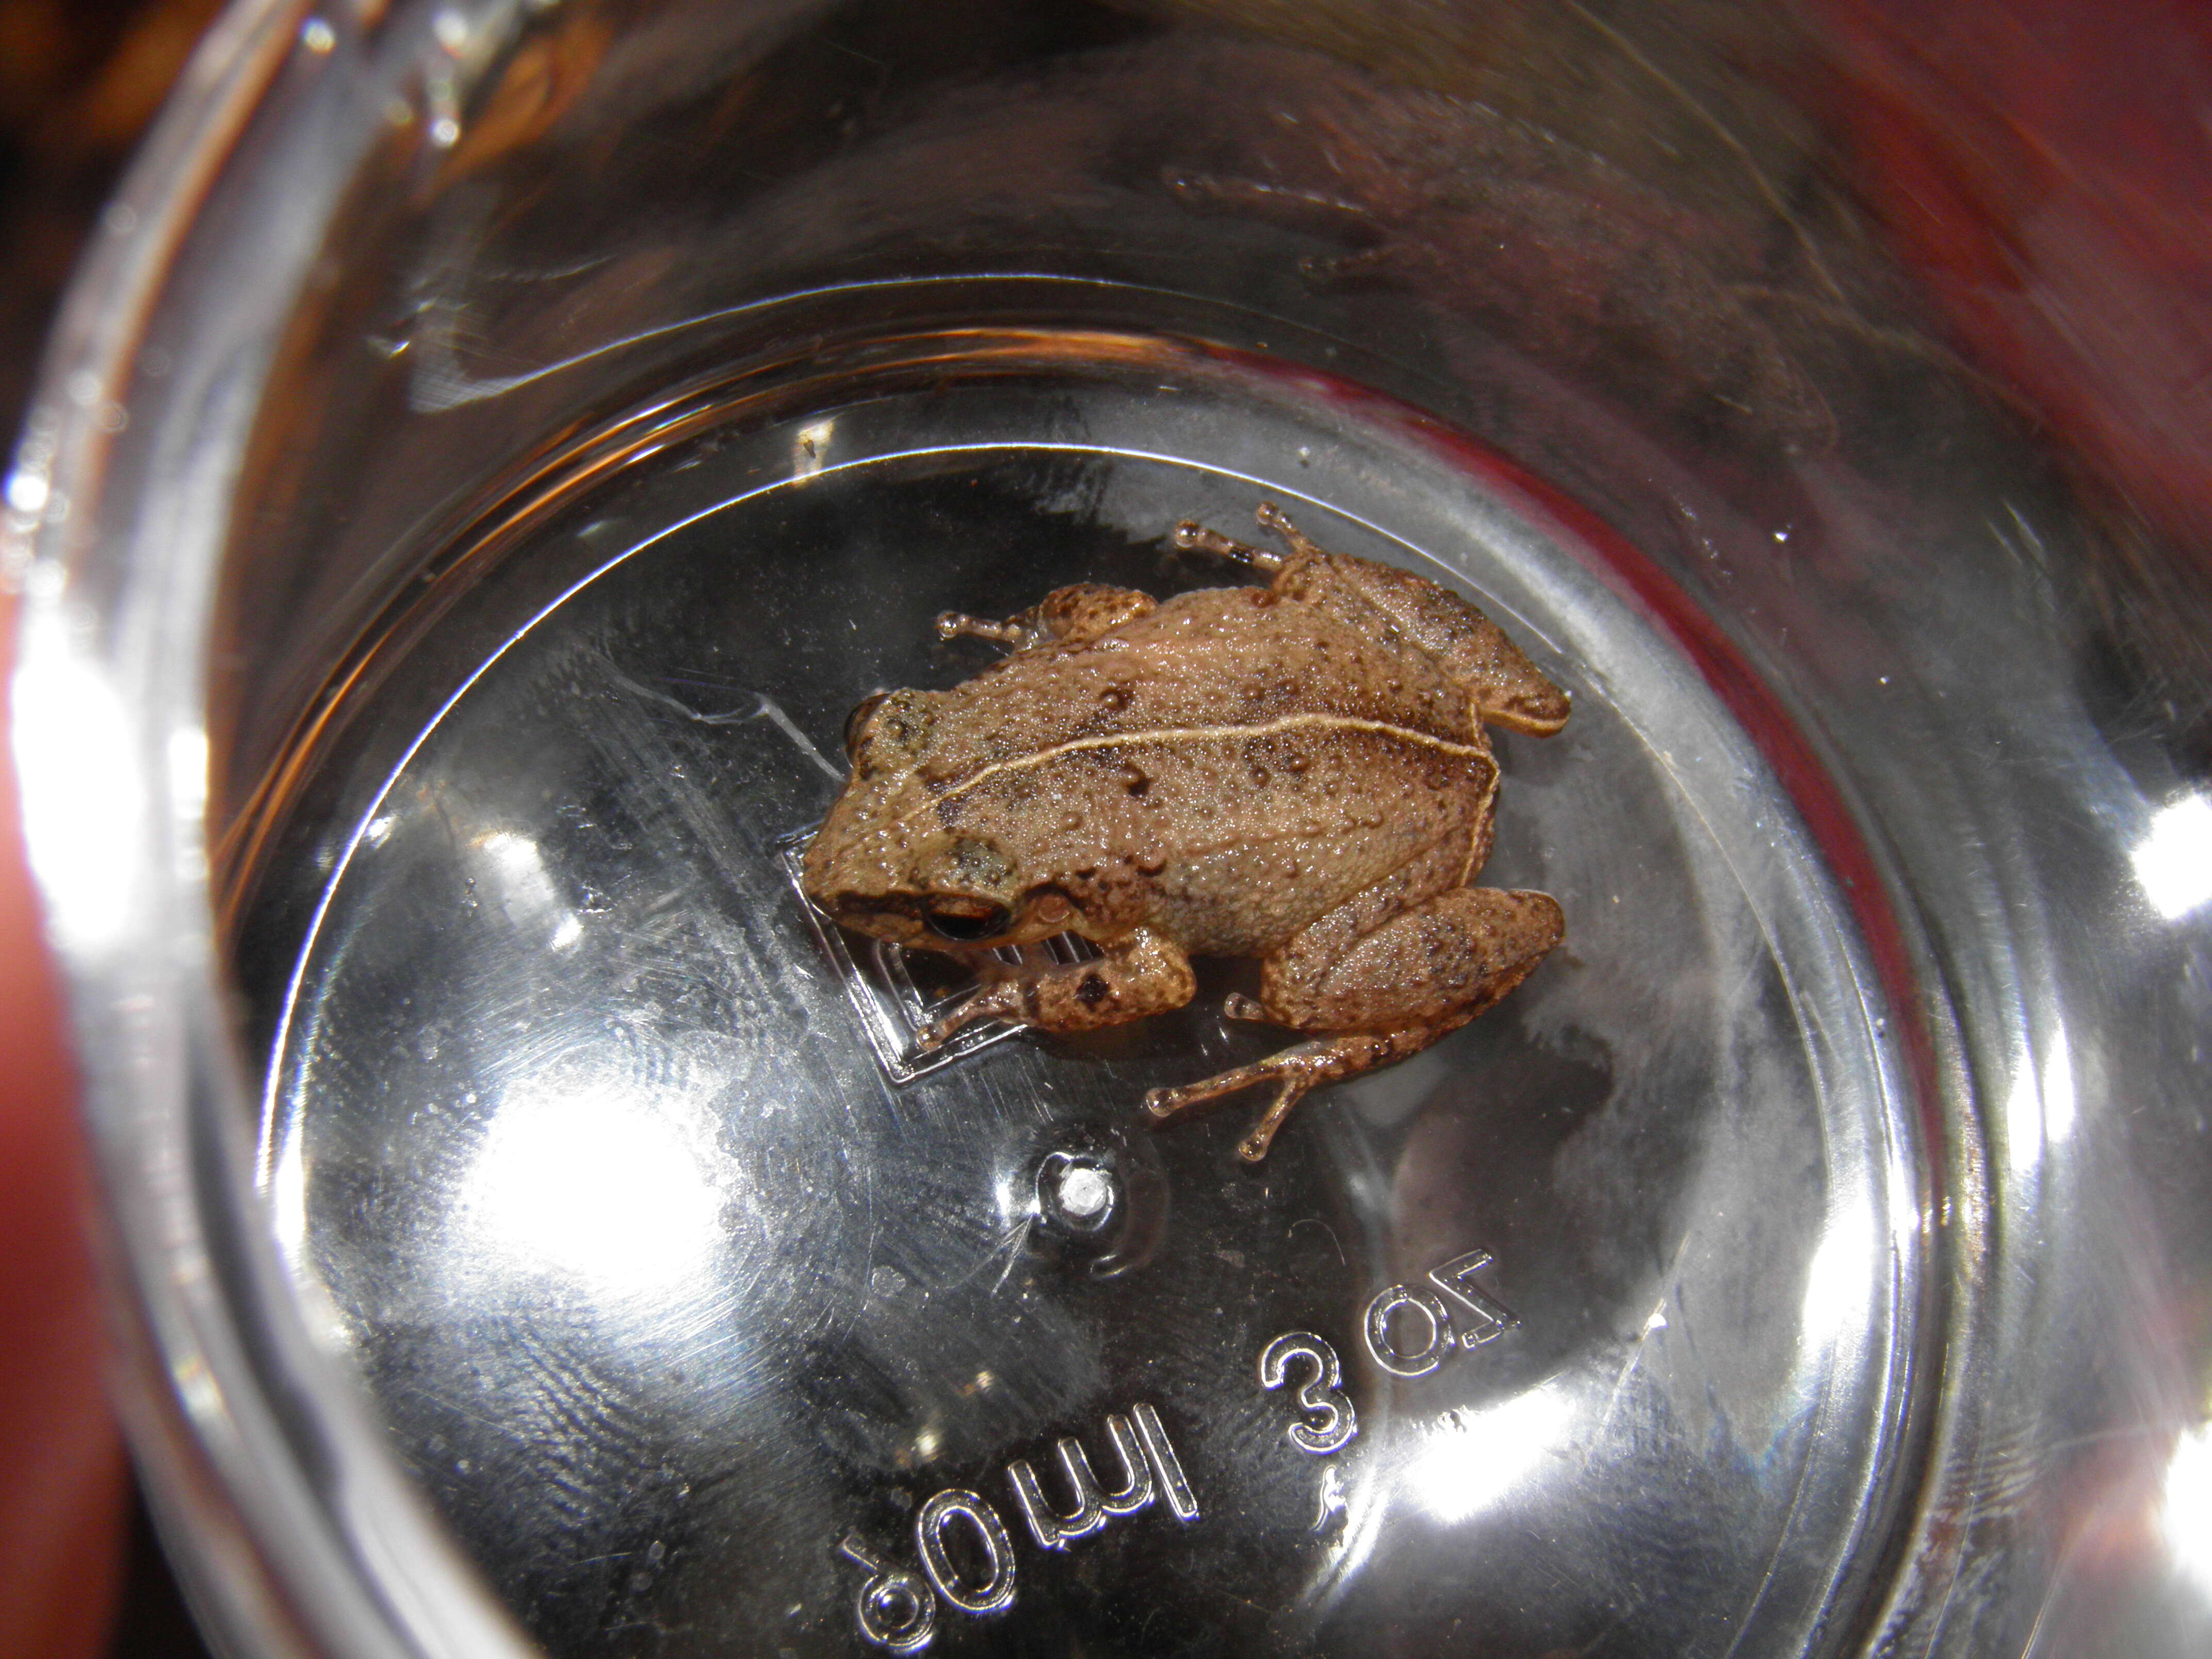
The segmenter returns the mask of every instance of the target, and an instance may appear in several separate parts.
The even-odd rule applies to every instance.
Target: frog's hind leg
[[[1322,609],[1370,636],[1391,629],[1434,659],[1451,679],[1466,690],[1483,721],[1544,737],[1559,730],[1570,715],[1571,702],[1496,623],[1462,597],[1419,574],[1355,556],[1323,552],[1298,538],[1313,555],[1295,560],[1274,585],[1279,593]]]
[[[1314,1088],[1416,1053],[1465,1021],[1462,1019],[1436,1029],[1412,1027],[1384,1034],[1354,1033],[1308,1042],[1259,1061],[1189,1085],[1152,1090],[1144,1099],[1144,1109],[1156,1121],[1164,1121],[1200,1103],[1269,1082],[1278,1085],[1276,1096],[1261,1118],[1237,1146],[1239,1158],[1255,1164],[1263,1159],[1276,1133],[1297,1102]]]
[[[1269,1082],[1279,1085],[1276,1100],[1238,1148],[1240,1157],[1256,1163],[1297,1101],[1313,1088],[1419,1052],[1495,1004],[1527,976],[1564,935],[1557,902],[1543,893],[1456,887],[1413,906],[1348,942],[1334,915],[1322,919],[1264,966],[1261,1001],[1235,998],[1227,1012],[1325,1035],[1258,1062],[1182,1087],[1152,1091],[1145,1109],[1154,1119],[1165,1119],[1201,1101]]]
[[[1180,548],[1208,551],[1274,574],[1277,593],[1316,605],[1370,636],[1393,629],[1437,660],[1449,677],[1468,690],[1483,720],[1536,735],[1548,735],[1562,727],[1571,711],[1568,699],[1484,613],[1460,596],[1416,574],[1356,556],[1331,553],[1310,539],[1273,503],[1262,502],[1255,514],[1259,524],[1291,550],[1289,557],[1241,543],[1187,520],[1176,526],[1173,541]]]
[[[1002,623],[946,611],[936,618],[935,627],[939,638],[975,637],[1010,645],[1018,651],[1054,643],[1080,643],[1097,638],[1119,625],[1155,610],[1157,602],[1143,592],[1084,582],[1054,590],[1038,604]]]
[[[1322,918],[1263,965],[1261,1005],[1267,1019],[1308,1032],[1376,1031],[1436,1019],[1464,1009],[1463,1022],[1492,1006],[1534,969],[1564,936],[1564,921],[1557,901],[1543,892],[1460,886],[1412,906],[1349,942],[1328,928],[1334,915]]]

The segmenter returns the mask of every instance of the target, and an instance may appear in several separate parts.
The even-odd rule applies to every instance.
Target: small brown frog
[[[1315,1035],[1269,1059],[1145,1098],[1154,1120],[1250,1085],[1276,1085],[1275,1099],[1237,1151],[1256,1163],[1297,1100],[1314,1087],[1418,1052],[1485,1011],[1517,985],[1564,936],[1560,908],[1547,894],[1474,886],[1491,848],[1498,776],[1482,722],[1547,736],[1568,719],[1569,702],[1479,610],[1421,576],[1318,548],[1270,505],[1258,520],[1290,550],[1287,557],[1183,522],[1175,541],[1273,574],[1269,586],[1199,590],[1166,600],[1089,583],[1062,588],[1004,624],[948,613],[938,630],[1009,643],[1006,659],[950,691],[893,690],[862,702],[847,724],[853,776],[803,856],[803,887],[843,927],[961,958],[984,986],[921,1036],[929,1048],[973,1021],[998,1018],[1066,1033],[1130,1021],[1183,1006],[1195,994],[1190,956],[1256,957],[1263,964],[1261,999],[1228,998],[1225,1012]],[[1104,954],[1091,962],[1010,968],[988,952],[1065,933],[1090,939]]]

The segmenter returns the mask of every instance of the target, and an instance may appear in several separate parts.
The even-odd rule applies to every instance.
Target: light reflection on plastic
[[[2077,1100],[2070,1045],[2063,1028],[2054,1030],[2047,1056],[2040,1072],[2044,1139],[2048,1146],[2063,1142],[2071,1135],[2076,1121]]]
[[[708,1266],[718,1237],[722,1197],[681,1127],[661,1112],[606,1095],[517,1092],[507,1097],[488,1129],[465,1185],[461,1206],[476,1243],[506,1265],[550,1269],[616,1297],[669,1293],[695,1284]]]
[[[2014,1082],[2003,1114],[2008,1164],[2015,1175],[2027,1176],[2039,1165],[2046,1147],[2063,1143],[2073,1132],[2077,1117],[2078,1103],[2069,1040],[2062,1026],[2052,1030],[2045,1060],[2039,1065],[2032,1055],[2023,1053],[2015,1062]]]
[[[2178,920],[2212,899],[2212,799],[2197,793],[2174,802],[2154,814],[2149,830],[2130,854],[2137,878],[2152,906],[2168,920]]]
[[[1553,1382],[1484,1411],[1448,1411],[1432,1426],[1407,1471],[1406,1481],[1410,1495],[1439,1522],[1449,1525],[1462,1522],[1498,1502],[1565,1444],[1574,1415],[1573,1406],[1559,1385]]]
[[[483,836],[477,845],[490,860],[501,878],[503,898],[531,908],[552,908],[557,896],[534,841],[501,830]]]
[[[579,916],[562,905],[554,881],[545,868],[538,844],[530,838],[499,830],[483,836],[476,844],[495,869],[500,902],[511,921],[518,924],[544,917],[553,917],[555,923],[550,943],[555,951],[564,952],[573,950],[581,939],[584,927]]]
[[[797,481],[811,478],[820,473],[835,431],[835,416],[802,428],[796,435],[793,444],[793,477]]]
[[[13,732],[21,769],[33,786],[25,791],[22,810],[33,864],[53,897],[53,925],[65,941],[78,949],[101,950],[120,942],[134,911],[137,840],[143,797],[123,700],[106,678],[76,660],[64,646],[31,635],[16,681]]]
[[[173,819],[183,826],[197,826],[204,822],[207,802],[210,747],[204,729],[191,726],[172,732],[167,744],[170,793],[169,808]],[[198,872],[200,854],[196,837],[189,833],[180,839],[177,850],[180,878],[191,882]]]
[[[1801,1315],[1803,1341],[1817,1345],[1863,1328],[1878,1232],[1874,1216],[1863,1203],[1847,1200],[1831,1209],[1808,1268]]]
[[[2162,1523],[2166,1544],[2177,1565],[2193,1580],[2201,1592],[2212,1597],[2212,1423],[2182,1434],[2167,1468],[2165,1482]]]
[[[293,1156],[276,1155],[270,1167],[267,1186],[272,1222],[280,1249],[287,1262],[301,1279],[312,1278],[306,1252],[306,1161],[295,1149]]]

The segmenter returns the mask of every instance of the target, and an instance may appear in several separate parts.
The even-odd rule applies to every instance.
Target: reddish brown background
[[[115,1429],[103,1400],[100,1314],[78,1240],[77,1208],[82,1182],[52,986],[34,939],[33,902],[24,872],[11,770],[0,767],[0,1659],[204,1659],[201,1647],[131,1492]],[[11,444],[33,380],[41,337],[88,228],[119,169],[216,8],[211,0],[0,0],[0,430]],[[12,640],[12,603],[0,599],[1,638]],[[0,643],[0,672],[13,652]]]

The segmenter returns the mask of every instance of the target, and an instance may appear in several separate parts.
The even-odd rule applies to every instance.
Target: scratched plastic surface
[[[1586,544],[1506,483],[1322,386],[1145,342],[1037,339],[1030,377],[878,398],[671,447],[612,504],[586,490],[419,639],[401,675],[432,719],[363,715],[329,766],[362,793],[278,1009],[268,1173],[291,1260],[316,1285],[419,1479],[512,1606],[556,1653],[848,1653],[861,1644],[983,1653],[1429,1652],[1478,1629],[1486,1654],[1794,1652],[1826,1614],[1860,1527],[1883,1506],[1908,1329],[1912,1200],[1891,1187],[1911,1158],[1878,994],[1838,890],[1751,738]],[[1233,1155],[1255,1098],[1156,1131],[1137,1112],[1143,1091],[1257,1056],[1285,1039],[1220,1017],[1238,965],[1211,963],[1191,1008],[1080,1041],[1012,1037],[902,1083],[886,1072],[862,1014],[881,988],[817,937],[781,852],[840,787],[845,712],[880,686],[952,684],[996,652],[933,634],[940,610],[1006,613],[1076,580],[1167,590],[1237,579],[1168,544],[1178,517],[1243,529],[1261,499],[1279,501],[1326,545],[1413,567],[1476,597],[1576,698],[1568,729],[1549,742],[1507,734],[1493,884],[1548,890],[1565,908],[1568,944],[1498,1010],[1415,1060],[1313,1097],[1256,1169]]]

